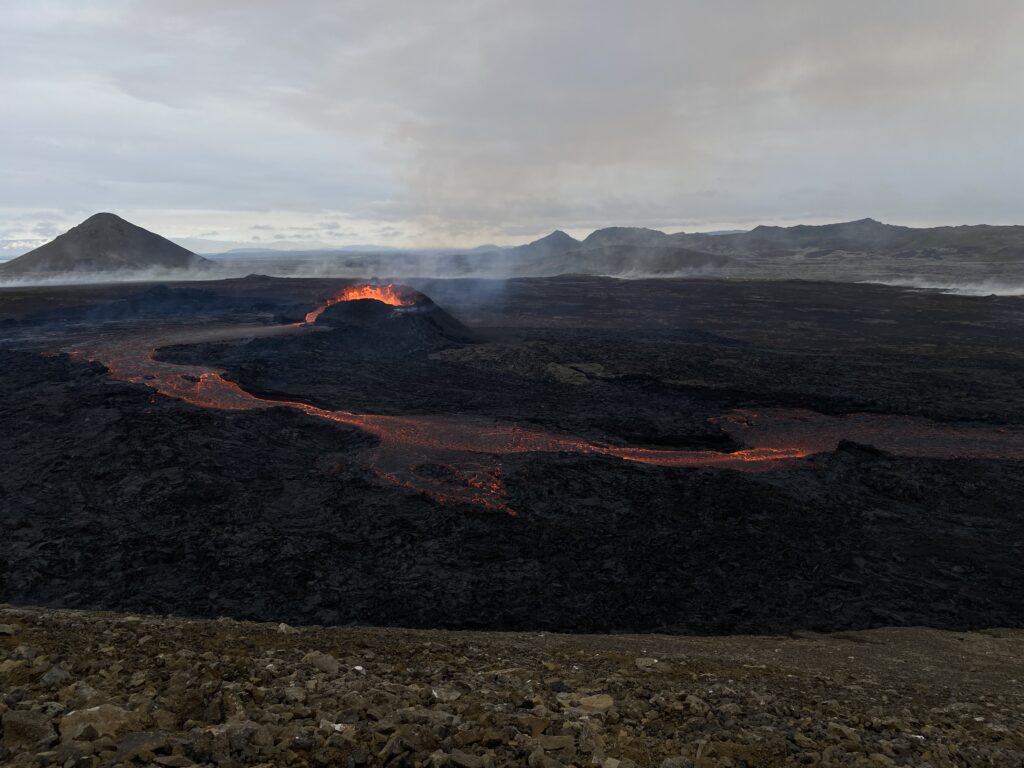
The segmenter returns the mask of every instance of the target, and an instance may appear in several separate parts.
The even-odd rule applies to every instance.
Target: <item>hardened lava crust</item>
[[[417,282],[395,305],[365,297],[331,303],[349,283],[253,278],[189,285],[8,289],[0,297],[8,312],[0,358],[0,509],[5,541],[0,570],[0,598],[18,604],[306,623],[585,632],[761,633],[919,625],[957,630],[1020,625],[1024,594],[1023,448],[1024,302],[1013,297],[963,297],[866,285],[576,278],[491,282]]]

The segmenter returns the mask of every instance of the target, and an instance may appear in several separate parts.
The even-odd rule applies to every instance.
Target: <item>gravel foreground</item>
[[[220,620],[208,621],[94,612],[4,607],[0,612],[0,705],[3,728],[2,765],[83,768],[112,765],[201,766],[508,766],[553,767],[862,765],[867,766],[1024,766],[1024,630],[991,630],[963,633],[911,628],[817,635],[705,637],[560,635],[305,627]]]

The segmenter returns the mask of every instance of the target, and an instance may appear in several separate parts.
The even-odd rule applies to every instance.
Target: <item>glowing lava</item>
[[[317,319],[326,309],[335,304],[342,302],[364,299],[376,300],[385,304],[398,307],[414,305],[414,300],[402,294],[396,285],[390,283],[385,285],[379,285],[363,284],[346,287],[312,311],[306,314],[305,321],[306,325],[315,323]]]
[[[320,419],[355,427],[378,438],[376,446],[351,453],[345,459],[362,463],[382,481],[425,494],[442,503],[463,502],[516,514],[507,504],[503,476],[503,457],[532,453],[566,453],[605,456],[633,462],[670,467],[714,467],[753,471],[783,468],[814,453],[834,450],[840,439],[851,439],[897,453],[941,458],[970,457],[1024,460],[1024,429],[964,424],[944,425],[913,417],[859,414],[837,417],[793,409],[766,409],[762,411],[734,411],[716,420],[751,447],[730,453],[701,450],[663,450],[602,444],[520,425],[461,416],[396,416],[323,409],[303,402],[262,399],[208,368],[168,363],[154,359],[153,350],[167,344],[287,334],[301,330],[301,325],[285,326],[239,326],[187,331],[187,337],[157,334],[101,339],[70,349],[71,355],[104,363],[114,379],[144,384],[162,394],[200,407],[234,411],[290,407]]]

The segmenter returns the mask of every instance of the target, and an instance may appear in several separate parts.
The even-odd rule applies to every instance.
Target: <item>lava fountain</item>
[[[411,306],[415,304],[415,298],[392,283],[382,285],[364,284],[348,286],[335,295],[327,299],[316,308],[305,315],[305,324],[309,325],[315,323],[319,316],[329,307],[341,302],[368,299],[375,300],[394,307]]]

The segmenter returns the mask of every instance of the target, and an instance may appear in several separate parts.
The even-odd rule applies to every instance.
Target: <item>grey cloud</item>
[[[1024,66],[1024,7],[1016,0],[916,0],[825,3],[815,0],[642,1],[568,0],[557,3],[463,0],[433,3],[310,0],[299,5],[259,0],[110,1],[88,11],[70,0],[46,5],[13,0],[15,11],[0,32],[0,82],[11,119],[0,122],[0,208],[52,207],[66,209],[133,207],[293,210],[315,216],[345,214],[409,232],[411,222],[432,239],[468,239],[483,230],[525,237],[556,227],[583,229],[615,223],[662,226],[871,216],[909,223],[1024,220],[1023,105],[1016,99]],[[334,236],[340,223],[309,223]]]
[[[34,234],[44,238],[51,238],[60,233],[60,229],[52,223],[48,222],[40,222],[33,227],[31,231]]]

